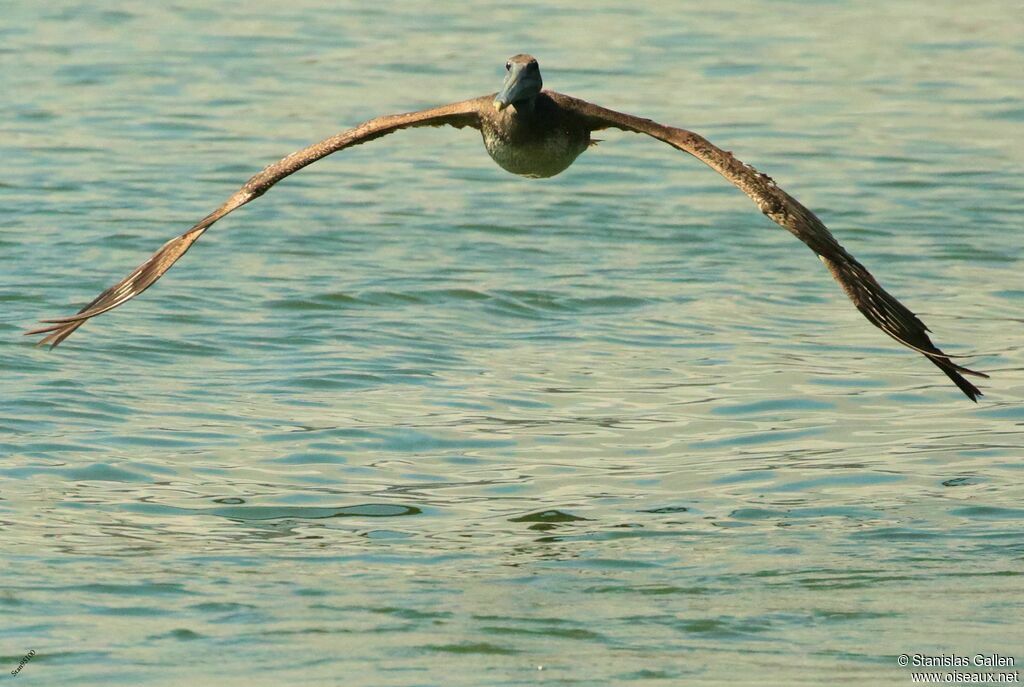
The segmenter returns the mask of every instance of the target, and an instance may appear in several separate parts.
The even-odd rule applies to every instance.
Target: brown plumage
[[[591,132],[611,128],[645,134],[701,160],[749,196],[764,214],[797,237],[814,251],[861,313],[874,325],[900,343],[924,355],[941,370],[973,401],[983,394],[962,375],[987,376],[954,363],[929,339],[927,327],[908,309],[883,289],[865,267],[846,251],[813,213],[776,185],[774,181],[697,134],[605,108],[551,91],[543,91],[538,63],[530,55],[516,55],[505,65],[508,72],[502,92],[414,113],[378,117],[283,158],[255,175],[223,204],[183,234],[171,240],[123,280],[108,289],[74,315],[45,321],[49,325],[26,333],[31,335],[46,334],[39,344],[58,345],[86,321],[128,301],[158,280],[214,222],[265,193],[277,182],[321,158],[345,148],[364,143],[405,128],[448,125],[458,128],[469,126],[481,131],[488,152],[501,167],[524,176],[545,177],[560,173],[594,142]]]

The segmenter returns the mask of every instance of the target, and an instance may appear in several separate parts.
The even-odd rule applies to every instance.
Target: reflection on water
[[[193,1],[151,6],[20,4],[0,27],[4,91],[0,322],[0,414],[3,654],[12,670],[30,648],[37,653],[18,677],[56,684],[176,684],[240,678],[247,684],[619,684],[648,682],[820,684],[840,672],[854,682],[900,684],[910,678],[894,661],[897,653],[1013,653],[1021,603],[1022,500],[1021,249],[1020,22],[1004,5],[806,3],[681,9],[677,4],[358,6],[260,2],[212,8]],[[35,319],[85,301],[216,205],[265,162],[370,116],[460,99],[496,90],[505,56],[525,49],[541,57],[549,87],[699,131],[766,172],[825,219],[842,242],[928,322],[949,352],[982,351],[986,398],[975,408],[925,360],[894,345],[858,315],[807,249],[759,215],[751,202],[694,160],[636,136],[610,133],[561,177],[539,183],[509,176],[490,163],[474,131],[412,130],[319,162],[221,223],[152,292],[86,327],[55,353],[33,348],[19,333]]]

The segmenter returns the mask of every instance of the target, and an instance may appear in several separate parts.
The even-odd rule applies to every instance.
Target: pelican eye
[[[510,70],[511,66],[511,62],[506,62],[505,66],[506,70]]]

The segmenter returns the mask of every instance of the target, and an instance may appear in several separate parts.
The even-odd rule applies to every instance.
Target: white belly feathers
[[[488,153],[497,164],[507,171],[518,175],[535,178],[544,178],[556,175],[568,168],[572,163],[587,147],[587,143],[577,139],[567,132],[553,131],[540,140],[519,143],[515,143],[499,135],[487,127],[483,127],[483,140]]]

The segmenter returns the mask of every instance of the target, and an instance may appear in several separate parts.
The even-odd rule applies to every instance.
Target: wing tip
[[[40,322],[49,326],[40,327],[23,332],[23,336],[31,336],[46,335],[34,343],[35,346],[47,346],[51,350],[60,344],[83,324],[87,319],[78,319],[73,321],[50,320],[41,320]]]
[[[978,403],[978,399],[984,396],[983,392],[977,387],[965,378],[962,373],[988,379],[989,375],[969,369],[951,362],[947,358],[928,356],[931,361],[956,384],[957,387],[973,402]]]

